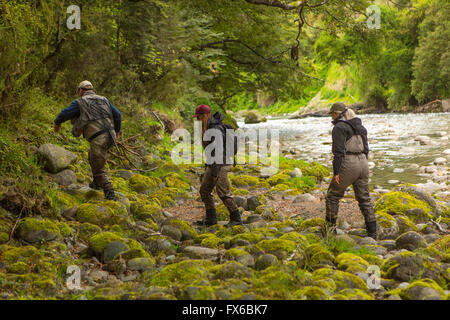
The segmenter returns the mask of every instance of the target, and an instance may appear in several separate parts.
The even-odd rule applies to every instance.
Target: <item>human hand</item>
[[[339,177],[339,175],[336,175],[335,178],[336,183],[339,184],[340,184]]]
[[[122,135],[121,134],[120,132],[116,132],[116,139],[120,139],[118,138]]]

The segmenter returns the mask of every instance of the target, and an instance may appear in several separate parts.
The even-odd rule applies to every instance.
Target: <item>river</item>
[[[447,165],[450,159],[450,155],[444,153],[449,152],[450,144],[450,113],[428,113],[424,114],[365,114],[359,115],[368,131],[370,154],[369,161],[373,162],[371,170],[371,179],[370,183],[372,187],[391,188],[394,183],[424,183],[431,179],[435,182],[448,185],[449,173],[448,166],[444,165],[436,168],[435,172],[425,173],[423,166],[433,166],[434,159],[441,157],[447,158]],[[288,157],[310,161],[318,161],[331,168],[331,134],[332,126],[330,117],[310,117],[302,119],[272,118],[266,122],[255,124],[245,124],[242,120],[238,122],[239,127],[245,129],[254,128],[275,129],[279,130],[281,153]],[[423,139],[417,136],[426,136]],[[421,139],[422,143],[416,140]]]

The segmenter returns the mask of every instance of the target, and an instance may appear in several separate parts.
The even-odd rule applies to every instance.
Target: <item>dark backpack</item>
[[[232,126],[227,124],[222,124],[225,129],[226,135],[225,133],[224,146],[224,151],[226,155],[226,149],[228,141],[232,141],[233,145],[233,164],[236,165],[236,161],[235,157],[238,151],[239,143],[239,139],[235,132],[233,127]]]

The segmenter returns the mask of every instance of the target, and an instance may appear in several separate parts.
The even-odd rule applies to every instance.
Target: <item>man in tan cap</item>
[[[347,108],[345,104],[341,102],[337,102],[332,105],[329,113],[332,117],[334,126],[332,132],[333,171],[334,175],[328,189],[326,197],[326,218],[327,226],[333,229],[335,228],[339,207],[339,202],[342,197],[349,186],[353,185],[354,192],[365,221],[368,236],[376,239],[376,221],[374,213],[374,208],[370,198],[369,187],[369,179],[368,156],[369,149],[366,129],[362,124],[361,119],[356,116],[353,110]]]
[[[117,138],[119,137],[121,128],[121,114],[111,103],[107,98],[95,94],[92,83],[88,81],[84,81],[79,84],[78,89],[80,98],[72,102],[70,106],[61,111],[54,121],[55,125],[54,128],[55,132],[59,131],[63,122],[71,120],[73,124],[72,134],[76,137],[83,135],[90,143],[89,158],[89,162],[92,170],[93,182],[89,185],[91,188],[104,190],[105,198],[109,200],[116,200],[114,189],[105,170],[107,150],[114,145]]]

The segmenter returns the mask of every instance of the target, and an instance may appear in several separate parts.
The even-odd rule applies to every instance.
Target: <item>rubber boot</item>
[[[117,201],[117,196],[116,198],[115,192],[112,188],[111,190],[104,190],[105,199],[110,200]]]
[[[374,239],[375,240],[377,240],[377,234],[376,230],[377,228],[376,221],[371,221],[373,222],[367,222],[366,224],[366,228],[368,236]]]
[[[237,210],[235,211],[230,213],[230,221],[227,225],[228,227],[232,227],[238,225],[243,225],[243,223],[241,219],[241,215],[239,211]]]
[[[209,209],[211,210],[206,210],[206,215],[204,220],[197,221],[196,224],[201,226],[205,225],[209,227],[209,226],[216,225],[217,223],[217,219],[216,210],[214,209]]]

